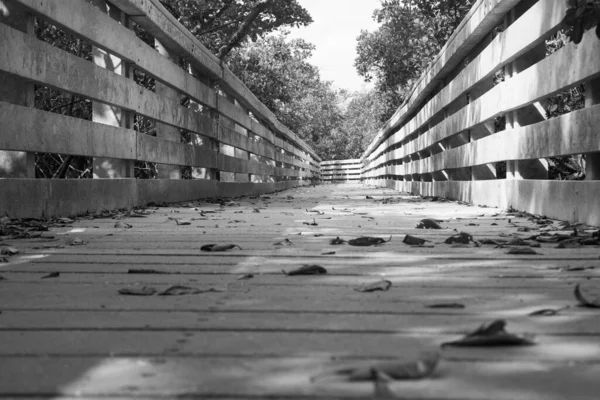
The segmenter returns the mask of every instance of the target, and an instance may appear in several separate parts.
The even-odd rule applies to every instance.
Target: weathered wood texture
[[[328,161],[324,161],[320,163],[321,180],[328,182],[346,182],[357,181],[361,179],[361,176],[363,165],[360,159],[348,159],[350,160]]]
[[[595,224],[600,224],[594,193],[600,191],[600,181],[594,178],[597,154],[600,150],[600,136],[596,134],[600,113],[600,109],[594,101],[594,83],[600,75],[600,43],[592,30],[588,31],[579,45],[570,43],[554,52],[546,51],[546,42],[560,27],[567,8],[566,2],[548,0],[513,2],[482,0],[476,4],[434,63],[423,75],[406,102],[386,125],[361,158],[364,166],[360,177],[366,182],[425,195],[429,194],[491,205],[508,205],[532,212]],[[585,184],[574,183],[527,181],[533,179],[548,179],[548,164],[545,158],[585,154],[590,161]],[[587,107],[548,119],[547,100],[558,93],[586,83]],[[522,182],[505,182],[497,175],[499,165],[506,166],[506,178]],[[451,63],[452,56],[462,60],[462,66]],[[506,28],[498,33],[495,28],[503,22]],[[450,62],[451,68],[445,68],[444,62]],[[558,193],[565,198],[553,198]]]
[[[374,398],[373,383],[327,379],[311,381],[311,377],[340,366],[409,359],[424,351],[439,351],[442,359],[434,375],[421,381],[390,382],[389,387],[399,399],[597,399],[600,364],[600,327],[596,311],[577,307],[572,288],[580,282],[587,294],[600,289],[600,268],[597,245],[581,249],[557,249],[555,244],[542,243],[536,255],[507,255],[508,249],[491,245],[458,247],[442,243],[459,230],[473,235],[476,240],[527,237],[539,232],[541,225],[505,210],[426,200],[380,188],[347,184],[297,188],[274,195],[239,199],[226,206],[201,201],[150,209],[146,218],[84,218],[65,226],[52,227],[42,238],[25,240],[2,239],[22,252],[0,265],[0,398],[166,398],[184,397],[208,399],[327,399]],[[441,343],[458,338],[484,323],[499,318],[507,320],[509,332],[536,334],[534,347],[440,348]],[[183,296],[122,296],[118,289],[146,286],[164,290],[173,284],[220,291]],[[329,244],[336,236],[346,240],[365,235],[392,239],[374,248]],[[318,264],[329,270],[320,276],[285,276],[280,270],[288,271],[304,264]],[[354,287],[383,278],[393,282],[388,292],[360,293]],[[233,243],[242,248],[220,253],[200,251],[201,246],[211,243]],[[401,242],[407,234],[427,239],[433,247],[412,247]],[[441,230],[415,229],[421,218],[440,219]],[[529,313],[546,308],[563,308],[556,316],[534,317]],[[439,309],[427,307],[438,303],[461,303],[464,309]],[[162,274],[130,275],[128,269],[152,269]],[[179,180],[148,181],[174,189]],[[70,247],[64,243],[77,236],[88,244]],[[120,221],[133,225],[130,229],[114,227]],[[40,279],[51,272],[60,272],[57,278]],[[245,274],[254,274],[252,279],[237,280]],[[191,223],[179,226],[174,219]],[[556,220],[552,228],[563,228]]]
[[[203,177],[215,179],[220,171],[223,176],[234,175],[240,187],[228,191],[244,194],[259,192],[274,185],[258,185],[256,190],[245,182],[294,182],[297,186],[303,180],[319,176],[319,158],[312,149],[280,123],[266,107],[156,1],[142,0],[97,1],[92,3],[76,0],[45,2],[26,0],[10,0],[10,5],[23,10],[28,19],[33,15],[70,33],[93,46],[93,63],[46,43],[13,24],[17,14],[0,19],[0,74],[7,82],[43,85],[90,100],[94,110],[93,121],[86,121],[32,108],[32,103],[25,104],[0,95],[0,151],[9,154],[53,153],[93,157],[94,178],[132,178],[134,160],[157,164],[158,178],[182,179],[182,167],[207,170]],[[126,183],[115,181],[113,190],[110,183],[98,184],[111,194],[104,207],[109,208],[116,204],[142,204],[146,199],[137,195],[139,186],[163,187],[159,185],[132,182]],[[23,217],[27,216],[26,202],[18,198],[23,181],[0,182],[0,212],[9,211]],[[32,216],[44,213],[63,214],[87,208],[86,204],[61,206],[77,199],[62,202],[59,191],[54,189],[49,204],[30,210]],[[134,115],[155,121],[157,136],[149,136],[133,130]],[[40,182],[26,184],[38,193],[46,193],[54,187],[87,187],[95,184]],[[196,187],[216,184],[188,182],[191,187],[175,194],[164,194],[172,200],[190,199],[190,192],[206,198],[209,194],[196,191]],[[155,38],[156,49],[143,42],[129,29],[132,20]],[[156,89],[146,89],[130,78],[134,68],[156,81]],[[114,198],[124,185],[128,188],[122,200]],[[92,208],[103,207],[100,195]],[[218,150],[232,145],[231,151],[224,154]],[[183,131],[192,138],[183,140]],[[226,121],[230,121],[233,129],[227,129]],[[26,177],[16,174],[13,178]]]

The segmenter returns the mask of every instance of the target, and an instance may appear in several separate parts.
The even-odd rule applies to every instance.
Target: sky
[[[367,84],[356,72],[354,61],[356,57],[356,39],[362,30],[372,31],[377,29],[377,24],[372,18],[373,11],[380,6],[380,0],[297,0],[307,10],[315,21],[307,27],[291,29],[291,37],[304,39],[317,47],[310,62],[319,68],[322,80],[333,81],[335,86],[339,88],[354,91],[372,87],[372,84]]]

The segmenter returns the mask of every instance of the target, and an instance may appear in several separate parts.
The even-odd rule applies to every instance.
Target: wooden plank
[[[291,398],[332,399],[373,398],[373,382],[344,382],[340,379],[324,379],[313,382],[311,378],[320,373],[348,366],[365,365],[383,359],[358,360],[345,358],[334,360],[326,354],[313,353],[279,357],[198,358],[175,356],[151,359],[144,357],[81,357],[37,358],[3,357],[0,379],[7,383],[0,394],[26,399],[51,394],[67,399],[81,399],[146,397],[159,398],[192,397],[207,399],[257,399],[261,398],[286,399]],[[497,361],[489,360],[472,362],[444,357],[434,377],[420,381],[390,382],[389,387],[396,397],[406,399],[462,399],[466,400],[520,398],[557,400],[569,398],[594,399],[597,392],[597,375],[600,369],[595,363],[569,365],[562,363],[549,364],[537,362]],[[414,352],[404,350],[395,356],[400,359],[409,359]]]
[[[174,142],[172,141],[138,133],[137,138],[137,142],[138,160],[171,165],[188,165],[194,167],[217,168],[219,155],[218,152],[210,150],[205,147],[195,146],[189,144]]]
[[[93,122],[12,104],[0,102],[0,120],[2,124],[3,134],[0,138],[0,149],[36,152],[42,152],[127,159],[136,159],[135,131]]]

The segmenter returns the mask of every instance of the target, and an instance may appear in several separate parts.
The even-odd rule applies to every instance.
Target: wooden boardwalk
[[[447,245],[444,240],[462,230],[473,235],[475,240],[529,237],[543,225],[503,210],[421,199],[382,189],[349,184],[299,188],[259,198],[241,198],[221,205],[199,201],[174,207],[147,208],[147,217],[81,219],[64,227],[54,227],[40,239],[2,240],[22,252],[0,265],[0,388],[0,398],[98,398],[305,399],[372,398],[374,383],[310,378],[337,367],[378,361],[414,359],[422,352],[440,351],[441,360],[433,376],[420,380],[391,382],[388,386],[397,399],[597,399],[600,388],[600,311],[578,307],[572,291],[577,282],[590,292],[600,293],[600,253],[595,245],[576,249],[557,249],[555,244],[542,244],[535,255],[507,255],[508,248]],[[508,332],[536,334],[536,346],[479,348],[440,347],[441,343],[454,340],[494,319],[506,319]],[[212,291],[180,296],[130,296],[119,294],[119,289],[149,287],[163,291],[174,284]],[[330,239],[372,236],[388,238],[393,240],[373,248],[330,244]],[[285,276],[280,270],[289,271],[305,264],[317,264],[329,270],[325,276]],[[361,293],[353,288],[382,278],[393,282],[388,292]],[[407,233],[429,240],[434,247],[413,247],[401,242]],[[207,244],[236,244],[242,248],[223,252],[201,252],[200,247]],[[441,219],[442,230],[414,229],[422,218]],[[553,316],[528,316],[533,310],[568,307]],[[441,303],[460,303],[463,309],[428,308]],[[165,274],[128,274],[129,269],[155,270]],[[88,243],[77,246],[64,245],[76,237]],[[59,277],[40,279],[51,272],[60,272]],[[116,222],[130,223],[132,228],[115,227]],[[251,279],[238,279],[252,273]]]

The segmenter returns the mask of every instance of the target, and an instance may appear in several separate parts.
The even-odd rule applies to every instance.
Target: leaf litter
[[[531,316],[553,316],[558,314],[559,312],[569,308],[569,306],[565,306],[565,307],[554,309],[543,309],[532,312],[527,315]]]
[[[473,332],[469,333],[462,338],[454,341],[442,343],[441,347],[451,346],[460,347],[484,347],[507,346],[523,346],[537,344],[533,341],[534,336],[529,334],[519,335],[508,333],[505,329],[506,321],[499,319],[491,322],[483,324]]]
[[[212,252],[222,252],[230,250],[237,248],[242,249],[241,247],[235,244],[228,244],[224,245],[214,244],[208,244],[201,247],[201,251]]]
[[[4,247],[0,248],[0,255],[4,255],[11,256],[15,255],[19,253],[19,251],[16,247],[10,246],[2,246]]]
[[[473,236],[465,232],[461,232],[448,238],[444,241],[444,243],[449,244],[468,244],[473,241],[474,243]]]
[[[438,221],[437,221],[433,219],[426,218],[428,219],[422,219],[416,227],[416,229],[443,229],[443,227],[439,225]]]
[[[364,247],[371,246],[376,246],[385,243],[390,242],[392,238],[392,235],[388,240],[382,239],[384,238],[372,237],[361,237],[354,239],[349,240],[347,244],[354,246],[360,246]]]
[[[60,276],[60,272],[52,272],[46,275],[41,277],[41,279],[45,279],[56,278]]]
[[[286,239],[283,240],[278,242],[274,243],[275,246],[283,246],[287,247],[294,246],[294,243],[290,240],[286,238]]]
[[[393,380],[419,380],[431,376],[435,370],[440,360],[440,355],[437,351],[421,354],[418,358],[411,360],[404,360],[380,362],[369,364],[362,363],[359,365],[336,369],[319,374],[310,378],[312,382],[323,379],[334,378],[342,378],[347,381],[353,382],[362,381],[371,381],[376,377],[371,370],[375,370]]]
[[[392,285],[392,282],[388,280],[381,280],[379,281],[370,283],[366,283],[362,284],[355,288],[354,289],[355,291],[362,292],[386,291],[388,291]]]
[[[347,241],[340,238],[341,237],[337,237],[335,238],[330,240],[330,244],[333,245],[340,245],[346,243]]]
[[[574,294],[579,303],[580,306],[588,308],[600,308],[600,298],[597,296],[591,299],[583,294],[579,282],[574,289]]]
[[[425,307],[429,308],[436,309],[462,309],[466,308],[464,304],[458,303],[437,303],[435,304],[428,305]]]
[[[424,245],[428,240],[407,234],[403,240],[403,243],[410,245],[419,246]]]
[[[325,274],[328,272],[323,266],[306,264],[301,267],[291,271],[287,272],[284,270],[281,271],[286,275],[290,276],[301,275],[316,275]]]

